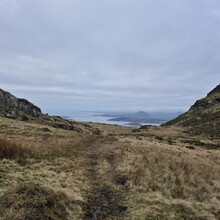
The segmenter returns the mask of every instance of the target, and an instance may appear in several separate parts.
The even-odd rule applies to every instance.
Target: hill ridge
[[[0,108],[8,109],[21,111],[28,115],[33,117],[37,117],[41,115],[42,113],[41,109],[37,106],[27,100],[22,98],[18,98],[9,92],[2,89],[0,89]]]
[[[190,108],[189,110],[176,118],[164,124],[165,126],[168,125],[174,125],[188,127],[190,132],[194,133],[195,134],[203,134],[216,137],[219,137],[220,125],[220,84],[219,84],[212,90],[207,94],[207,96],[201,99],[196,101]]]

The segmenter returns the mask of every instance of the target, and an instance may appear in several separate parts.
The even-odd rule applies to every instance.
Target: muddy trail
[[[86,199],[86,203],[83,208],[84,210],[84,220],[90,220],[113,219],[125,219],[127,208],[125,204],[125,200],[126,196],[125,189],[126,179],[116,173],[114,163],[115,156],[112,152],[106,156],[111,168],[110,170],[103,170],[106,172],[99,172],[100,164],[103,159],[102,153],[100,153],[104,145],[109,145],[113,144],[117,141],[113,138],[100,138],[90,142],[90,147],[88,153],[88,167],[86,173],[90,181],[91,185],[91,189]]]

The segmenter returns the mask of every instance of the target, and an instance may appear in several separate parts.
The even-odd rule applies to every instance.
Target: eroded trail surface
[[[114,165],[115,156],[113,152],[105,152],[104,148],[114,144],[116,140],[113,138],[109,138],[105,137],[90,141],[90,147],[87,152],[89,157],[88,164],[87,175],[90,180],[91,184],[91,189],[86,200],[88,201],[84,208],[84,220],[115,219],[124,219],[126,214],[127,208],[125,204],[125,190],[124,186],[125,180],[121,185],[120,178],[116,177],[116,171]],[[107,161],[108,164],[104,166],[102,161]]]

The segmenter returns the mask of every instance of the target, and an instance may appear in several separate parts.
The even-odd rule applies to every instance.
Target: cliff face
[[[220,83],[219,85],[210,92],[209,92],[205,98],[196,101],[187,112],[181,115],[175,119],[168,122],[163,125],[179,125],[187,127],[190,127],[190,131],[197,134],[204,134],[212,136],[219,136],[220,134]]]
[[[203,112],[216,110],[220,110],[220,84],[210,92],[208,93],[206,97],[200,100],[196,101],[194,105],[192,106],[190,110],[193,111],[198,111]]]
[[[0,108],[11,109],[13,109],[21,111],[28,115],[33,117],[37,117],[41,115],[42,114],[41,109],[30,102],[28,100],[24,99],[20,99],[14,96],[8,92],[1,89],[0,90]]]

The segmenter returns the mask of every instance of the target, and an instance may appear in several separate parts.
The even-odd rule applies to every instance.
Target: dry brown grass
[[[172,126],[168,127],[153,126],[149,126],[147,130],[145,132],[144,128],[143,130],[140,130],[144,133],[148,133],[146,134],[162,137],[166,136],[171,137],[176,137],[184,135],[183,133],[184,129],[183,127]]]
[[[126,175],[129,181],[130,187],[138,188],[140,190],[144,192],[159,192],[168,199],[179,199],[200,201],[209,200],[220,200],[220,168],[219,164],[220,158],[220,151],[210,151],[200,148],[196,150],[191,150],[182,146],[165,144],[154,141],[143,140],[138,140],[132,137],[127,137],[123,138],[119,141],[113,137],[109,137],[95,142],[95,152],[99,155],[99,159],[101,162],[99,165],[99,172],[102,173],[106,172],[105,169],[111,169],[115,168],[118,172]]]
[[[50,132],[44,132],[41,125],[31,124],[23,124],[29,128],[19,129],[11,126],[12,121],[7,120],[1,124],[5,126],[0,133],[2,139],[13,140],[30,149],[33,156],[27,158],[27,166],[20,166],[15,160],[0,160],[0,196],[7,191],[14,188],[20,183],[26,183],[30,181],[52,190],[56,193],[60,191],[66,195],[71,202],[72,208],[69,219],[83,219],[83,205],[86,201],[87,194],[92,193],[92,184],[97,183],[110,185],[112,189],[118,189],[123,192],[126,197],[127,215],[123,219],[189,219],[213,220],[219,219],[220,213],[220,150],[207,150],[198,146],[193,150],[186,148],[186,143],[177,140],[182,134],[178,128],[153,128],[141,136],[137,133],[133,134],[126,127],[120,134],[120,126],[97,125],[103,136],[92,135],[87,132],[80,134],[50,127]],[[169,145],[167,141],[158,141],[154,136],[169,137],[175,137],[175,142]],[[116,176],[125,177],[126,182],[123,186],[116,183]],[[88,170],[91,170],[92,165],[94,169],[90,174],[95,178],[89,178]],[[152,136],[148,135],[151,131]]]
[[[215,182],[220,181],[219,176],[220,171],[219,167],[214,167],[204,163],[197,161],[193,161],[193,159],[188,157],[184,157],[176,155],[172,155],[166,152],[156,148],[152,146],[149,151],[142,155],[137,156],[132,163],[129,169],[128,175],[133,185],[140,187],[147,191],[159,191],[168,198],[190,199],[194,199],[198,201],[208,200],[213,199],[217,197],[219,188],[215,186]]]
[[[220,151],[216,150],[215,151],[198,148],[191,150],[182,145],[174,144],[170,145],[166,143],[159,142],[146,136],[140,139],[135,136],[126,136],[116,137],[109,137],[97,140],[93,145],[94,147],[93,151],[98,155],[97,174],[102,177],[102,180],[109,184],[114,184],[116,176],[123,176],[127,180],[125,190],[128,196],[127,201],[127,205],[129,206],[128,219],[202,219],[219,219],[220,213],[220,168],[219,164],[220,158]],[[122,190],[122,185],[118,187]]]
[[[91,143],[87,141],[88,132],[85,134],[79,134],[73,131],[68,131],[51,127],[49,127],[50,132],[45,132],[41,129],[45,126],[23,122],[9,120],[0,117],[0,126],[4,125],[4,129],[0,130],[0,139],[12,140],[11,144],[16,142],[16,146],[20,147],[24,150],[24,146],[31,151],[25,159],[25,161],[20,161],[20,156],[14,160],[0,160],[0,199],[6,192],[5,196],[7,196],[7,191],[14,190],[19,184],[27,184],[30,182],[41,185],[41,186],[54,191],[56,193],[61,192],[65,194],[71,202],[72,210],[68,210],[69,214],[69,219],[81,219],[82,213],[82,205],[85,191],[89,186],[87,178],[84,171],[86,165],[85,156],[82,152],[85,147]],[[24,126],[20,129],[13,125]],[[84,142],[84,136],[86,137]]]
[[[0,159],[14,159],[18,158],[22,156],[24,156],[30,153],[30,150],[27,148],[21,146],[21,145],[14,142],[3,139],[0,139]]]
[[[94,127],[98,128],[101,132],[101,133],[103,136],[112,135],[128,134],[132,132],[132,128],[131,127],[127,127],[118,125],[102,124],[94,123],[87,123],[90,125],[93,127]]]
[[[142,216],[150,215],[149,219],[218,219],[220,215],[220,168],[219,164],[220,156],[220,151],[209,151],[201,149],[195,150],[189,150],[175,145],[171,145],[143,140],[141,141],[130,138],[126,138],[120,142],[124,143],[124,151],[117,154],[117,168],[118,172],[123,173],[128,179],[128,185],[132,192],[130,202],[133,209],[131,215],[140,215],[140,220]],[[180,210],[178,200],[190,207],[191,210],[187,218],[176,218],[169,215],[172,213],[178,216],[180,212],[185,215],[184,207]],[[136,194],[135,198],[132,193]]]

